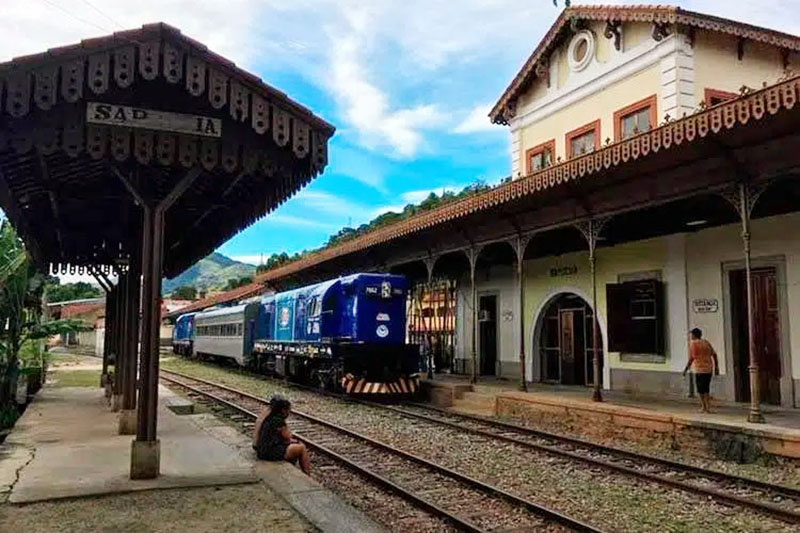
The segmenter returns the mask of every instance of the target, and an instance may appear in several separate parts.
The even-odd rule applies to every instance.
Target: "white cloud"
[[[235,0],[198,2],[193,0],[123,0],[84,2],[73,0],[3,0],[2,5],[3,16],[0,25],[0,62],[16,56],[41,52],[47,48],[76,43],[83,39],[105,35],[121,30],[135,28],[147,23],[164,22],[179,28],[183,33],[196,39],[215,51],[245,66],[258,56],[259,49],[253,46],[254,36],[259,29],[252,14],[260,10],[262,3],[257,0]]]
[[[267,254],[253,254],[251,255],[234,255],[229,258],[234,259],[232,260],[252,265],[258,265],[262,263],[262,259],[265,260],[270,256]]]
[[[340,38],[332,43],[330,87],[343,109],[344,115],[351,127],[355,128],[362,144],[374,149],[388,147],[393,151],[392,155],[403,157],[410,157],[416,154],[422,142],[421,130],[438,126],[443,117],[435,106],[430,104],[392,110],[389,103],[389,96],[369,81],[369,72],[362,62],[359,51],[363,46],[354,27],[350,36]]]
[[[494,104],[483,104],[474,107],[462,121],[451,131],[458,134],[467,134],[491,132],[507,133],[507,129],[492,123],[488,115]]]
[[[299,228],[297,227],[320,229],[327,229],[332,228],[333,224],[318,220],[285,214],[278,213],[276,214],[269,215],[262,221],[270,226],[274,225],[282,227],[288,227]]]

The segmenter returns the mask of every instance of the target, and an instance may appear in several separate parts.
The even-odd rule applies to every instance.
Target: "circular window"
[[[571,69],[576,72],[584,69],[590,62],[594,54],[594,49],[595,45],[594,36],[589,30],[582,30],[574,36],[569,46],[568,53],[569,64]]]

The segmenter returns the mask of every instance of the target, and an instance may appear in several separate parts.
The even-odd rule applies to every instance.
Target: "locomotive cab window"
[[[321,299],[318,295],[312,299],[310,306],[310,317],[317,317],[321,315],[322,309],[322,304]]]

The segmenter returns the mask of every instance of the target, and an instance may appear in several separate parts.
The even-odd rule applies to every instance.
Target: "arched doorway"
[[[566,292],[552,297],[542,310],[539,316],[534,345],[538,351],[541,381],[550,383],[591,386],[594,382],[593,361],[594,357],[592,331],[593,312],[589,303],[577,294]],[[598,324],[598,350],[602,369],[603,360],[602,343],[602,332]]]

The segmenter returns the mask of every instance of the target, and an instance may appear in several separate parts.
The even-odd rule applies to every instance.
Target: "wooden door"
[[[777,276],[774,268],[756,269],[752,273],[754,312],[754,336],[758,359],[761,399],[764,403],[780,404],[780,379],[782,375],[780,351],[780,332],[778,307]]]
[[[760,398],[762,402],[780,405],[780,379],[782,375],[780,347],[780,330],[777,276],[775,267],[752,269],[751,275],[753,296],[753,324],[754,346],[759,367]],[[743,269],[731,272],[732,327],[734,334],[733,343],[735,368],[736,400],[746,402],[750,400],[749,375],[749,337],[747,317],[746,280]]]
[[[576,337],[576,323],[575,325],[576,312],[572,310],[562,310],[560,313],[560,328],[561,384],[575,384],[576,352],[577,348]]]

